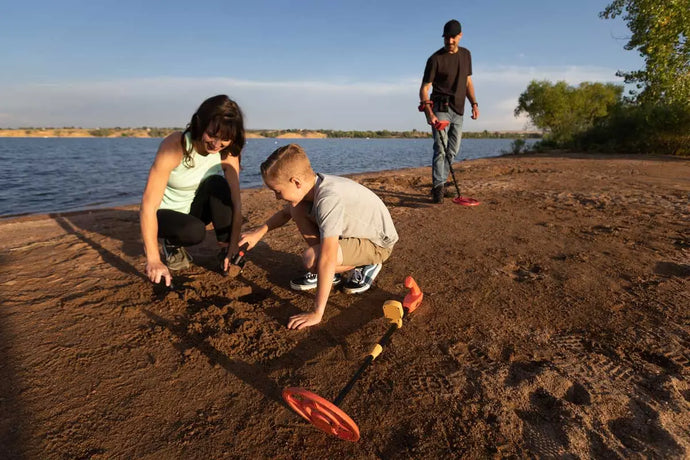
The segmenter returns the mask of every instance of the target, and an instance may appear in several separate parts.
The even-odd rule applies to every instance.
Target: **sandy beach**
[[[505,156],[457,163],[454,168],[463,193],[482,201],[479,207],[462,207],[446,199],[442,205],[430,204],[430,168],[351,175],[378,194],[389,207],[401,238],[370,291],[356,296],[333,292],[322,323],[301,332],[286,329],[287,317],[312,307],[313,294],[290,291],[289,280],[300,273],[298,256],[304,247],[292,223],[270,234],[250,253],[244,270],[237,278],[225,278],[215,271],[215,238],[209,229],[205,243],[190,249],[194,264],[174,276],[175,291],[155,287],[144,278],[137,206],[0,220],[0,458],[362,458],[688,458],[690,449],[690,160],[670,157],[566,155]],[[362,439],[353,444],[322,433],[289,409],[280,396],[284,387],[302,387],[332,401],[388,326],[380,310],[386,299],[403,300],[405,276],[413,275],[426,297],[340,406],[358,424]],[[258,225],[281,206],[266,188],[242,190],[244,229]]]

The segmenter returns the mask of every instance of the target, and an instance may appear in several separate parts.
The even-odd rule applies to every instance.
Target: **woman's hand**
[[[161,279],[165,279],[165,284],[169,287],[172,281],[172,277],[169,271],[167,266],[161,261],[155,262],[146,262],[146,273],[148,277],[152,282],[156,284],[160,283]]]

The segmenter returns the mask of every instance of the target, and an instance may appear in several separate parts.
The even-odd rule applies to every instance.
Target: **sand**
[[[430,171],[426,168],[352,176],[381,196],[389,206],[401,238],[370,291],[356,296],[333,292],[322,324],[300,332],[286,329],[287,317],[312,307],[313,293],[291,292],[288,281],[297,274],[302,243],[292,224],[269,234],[251,253],[241,275],[226,279],[215,271],[215,242],[211,230],[204,244],[191,248],[193,267],[175,274],[176,291],[160,289],[145,280],[136,206],[86,212],[3,219],[0,224],[0,458],[498,458],[513,457],[608,458],[688,458],[690,449],[690,160],[645,156],[540,155],[484,159],[455,164],[463,192],[483,202],[477,207],[429,203]],[[332,400],[388,327],[380,309],[386,299],[403,300],[405,275],[413,275],[426,297],[340,405],[359,426],[362,438],[354,444],[322,433],[291,411],[280,397],[283,387],[301,387]],[[245,229],[260,223],[280,206],[267,189],[243,190]]]

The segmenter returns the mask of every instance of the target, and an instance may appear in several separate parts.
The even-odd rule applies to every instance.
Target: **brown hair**
[[[191,154],[194,146],[186,144],[185,136],[188,131],[192,141],[200,141],[204,132],[212,136],[231,141],[231,145],[220,151],[223,159],[229,154],[236,157],[241,161],[241,152],[245,144],[245,134],[242,111],[237,104],[226,95],[218,95],[204,100],[193,115],[190,122],[184,130],[181,141],[184,154],[183,163],[190,168],[193,164]]]
[[[289,180],[290,177],[296,176],[305,179],[314,175],[310,162],[303,148],[297,144],[291,144],[277,148],[262,164],[260,168],[262,176],[264,180],[283,181]]]

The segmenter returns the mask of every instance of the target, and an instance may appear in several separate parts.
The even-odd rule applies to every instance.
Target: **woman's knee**
[[[183,241],[185,246],[190,245],[195,245],[200,243],[204,240],[206,232],[206,227],[204,223],[199,220],[194,221],[190,221],[186,223],[180,228],[178,229],[179,235],[179,239]]]
[[[213,175],[206,178],[203,182],[203,187],[206,188],[206,193],[210,196],[217,198],[224,202],[230,204],[231,192],[228,184],[226,179],[222,176],[218,175]]]

